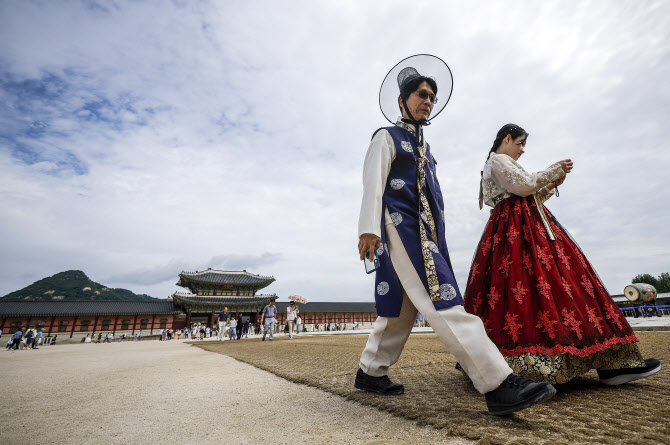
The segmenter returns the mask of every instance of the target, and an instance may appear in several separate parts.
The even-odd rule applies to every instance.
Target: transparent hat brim
[[[381,86],[379,94],[379,103],[381,111],[387,120],[391,123],[395,123],[397,118],[401,113],[398,103],[398,98],[400,94],[399,86],[397,80],[398,75],[404,68],[411,67],[415,68],[421,76],[430,77],[434,79],[437,83],[438,91],[436,96],[438,100],[434,106],[428,121],[432,120],[443,111],[451,97],[453,89],[453,78],[451,70],[443,60],[436,56],[428,54],[417,54],[404,59],[397,64],[388,72]]]

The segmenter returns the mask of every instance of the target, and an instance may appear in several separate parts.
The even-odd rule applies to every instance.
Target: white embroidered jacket
[[[524,197],[535,194],[539,203],[543,203],[554,194],[555,188],[548,189],[547,185],[565,176],[564,172],[559,163],[553,164],[545,170],[535,173],[529,174],[510,156],[493,152],[485,164],[482,177],[482,189],[480,193],[480,209],[482,200],[488,206],[494,207],[502,200],[512,195]]]

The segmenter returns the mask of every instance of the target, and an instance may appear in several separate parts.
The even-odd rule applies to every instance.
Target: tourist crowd
[[[28,328],[24,330],[20,329],[13,334],[8,340],[6,347],[7,350],[32,349],[39,349],[38,346],[44,344],[55,344],[57,335],[53,337],[47,337],[45,338],[42,331],[32,328]],[[2,336],[2,332],[0,329],[0,339]]]
[[[203,340],[207,338],[216,337],[220,342],[225,339],[236,340],[269,333],[271,328],[273,333],[284,333],[290,336],[294,333],[344,331],[348,329],[356,330],[359,326],[359,322],[354,322],[349,329],[347,323],[316,323],[309,326],[302,323],[302,318],[298,314],[294,320],[294,331],[290,330],[289,324],[274,324],[265,330],[260,320],[253,322],[248,318],[240,315],[234,316],[221,314],[218,322],[212,328],[202,323],[194,323],[190,328],[176,329],[166,328],[158,331],[158,341],[180,340]],[[6,344],[6,350],[37,349],[39,345],[52,345],[56,343],[57,335],[45,335],[40,329],[31,328],[21,329],[10,335]],[[111,331],[107,332],[102,331],[95,333],[89,333],[81,339],[81,343],[106,343],[130,341],[140,341],[144,338],[141,330],[131,334],[124,332],[119,334]],[[155,338],[155,333],[148,338]],[[0,330],[0,338],[2,338],[2,330]]]

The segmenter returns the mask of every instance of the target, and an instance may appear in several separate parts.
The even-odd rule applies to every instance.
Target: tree
[[[658,289],[658,279],[651,275],[651,274],[646,273],[644,274],[640,274],[636,276],[632,279],[631,283],[642,283],[649,284],[653,286]]]
[[[658,293],[663,293],[670,292],[670,273],[666,272],[659,274],[658,281],[656,288]]]

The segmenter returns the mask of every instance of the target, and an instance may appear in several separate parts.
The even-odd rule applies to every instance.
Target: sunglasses
[[[432,104],[433,104],[437,103],[438,99],[435,94],[430,94],[423,90],[417,92],[417,95],[423,100],[429,99]]]

